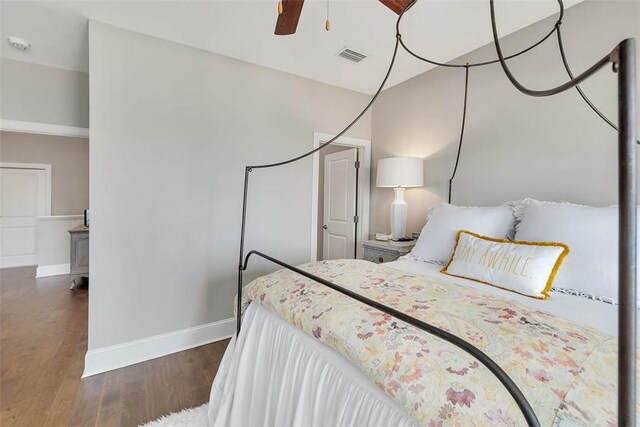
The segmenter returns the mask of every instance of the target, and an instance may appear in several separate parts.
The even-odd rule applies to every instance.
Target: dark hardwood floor
[[[207,403],[212,381],[227,344],[227,340],[192,349],[81,380],[87,344],[87,320],[88,290],[84,286],[75,291],[68,290],[69,282],[68,276],[35,279],[35,268],[0,269],[0,426],[135,426],[157,418],[162,415]]]

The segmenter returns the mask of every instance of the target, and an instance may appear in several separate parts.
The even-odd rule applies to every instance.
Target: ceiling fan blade
[[[411,0],[378,0],[394,12],[399,15],[411,2]]]
[[[276,23],[275,32],[276,35],[286,35],[295,34],[302,9],[305,0],[282,0],[282,11],[279,15]]]

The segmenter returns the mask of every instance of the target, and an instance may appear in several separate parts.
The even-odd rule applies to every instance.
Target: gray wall
[[[95,22],[90,22],[91,128],[90,142],[91,234],[91,289],[89,305],[89,350],[229,318],[233,315],[232,301],[235,293],[244,165],[283,160],[313,148],[313,131],[336,133],[367,104],[367,96]],[[311,158],[276,170],[256,170],[252,171],[246,248],[261,249],[293,264],[310,260]],[[369,114],[352,131],[349,135],[369,139],[371,123]],[[274,267],[254,259],[250,268],[254,276]]]
[[[52,180],[51,215],[73,215],[82,214],[84,209],[88,209],[89,205],[89,143],[87,139],[8,132],[0,132],[0,162],[52,164]]]
[[[85,73],[60,69],[18,61],[6,59],[0,59],[0,118],[4,119],[81,127],[89,127],[89,76]]]
[[[467,125],[460,165],[453,189],[453,203],[464,205],[490,205],[526,197],[553,200],[562,200],[593,205],[608,205],[617,201],[617,162],[616,133],[590,110],[575,91],[549,98],[531,98],[520,93],[508,82],[499,65],[471,69]],[[394,198],[391,189],[375,188],[377,159],[394,156],[413,156],[425,158],[425,188],[406,190],[405,197],[409,205],[408,232],[419,231],[424,224],[426,209],[446,197],[448,179],[453,167],[459,135],[463,100],[464,71],[441,68],[432,70],[385,91],[373,107],[372,128],[372,163],[371,232],[389,230],[389,205]],[[626,37],[640,38],[640,3],[632,1],[588,1],[567,10],[562,28],[567,55],[575,74],[593,64]],[[525,85],[534,88],[545,88],[566,81],[555,38],[551,38],[533,51],[509,62],[514,73]],[[584,90],[608,117],[616,121],[616,76],[607,68],[583,85]],[[505,52],[515,52],[541,38],[554,25],[554,18],[550,18],[503,38]],[[490,44],[458,59],[458,63],[472,62],[495,57],[495,48]]]

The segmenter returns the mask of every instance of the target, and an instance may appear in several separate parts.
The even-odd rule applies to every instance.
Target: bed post
[[[244,179],[243,196],[242,216],[241,225],[241,231],[239,252],[238,273],[236,312],[236,337],[240,335],[241,324],[242,292],[243,288],[243,272],[246,267],[243,267],[244,249],[244,244],[246,221],[247,199],[249,175],[253,168],[248,165],[245,169]]]
[[[635,63],[635,39],[626,39],[618,46],[615,66],[618,72],[619,159],[619,302],[618,385],[618,426],[636,426],[636,281],[637,273],[636,269],[637,257],[636,253],[637,215],[636,143],[636,98]]]

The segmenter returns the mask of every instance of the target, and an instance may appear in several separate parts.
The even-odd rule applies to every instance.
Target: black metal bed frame
[[[247,270],[250,257],[255,255],[310,279],[367,305],[397,318],[415,327],[451,343],[473,356],[491,371],[507,390],[516,402],[528,425],[539,426],[539,422],[531,406],[519,388],[500,366],[483,352],[462,338],[342,287],[254,249],[243,255],[247,213],[247,198],[250,174],[253,170],[283,166],[310,156],[340,138],[368,111],[383,89],[394,65],[399,46],[416,58],[434,65],[456,68],[465,68],[465,116],[469,68],[499,63],[508,79],[519,91],[528,96],[541,97],[552,96],[576,87],[585,102],[604,120],[618,132],[619,259],[619,310],[618,317],[619,333],[618,356],[618,424],[622,426],[636,426],[636,286],[637,270],[636,237],[637,233],[636,116],[635,39],[627,39],[618,44],[613,50],[575,78],[568,65],[561,39],[560,26],[564,13],[563,0],[557,0],[560,8],[559,17],[554,28],[539,41],[518,53],[505,57],[500,44],[496,22],[494,0],[489,0],[493,39],[498,59],[470,64],[441,63],[417,55],[404,44],[400,31],[400,22],[405,13],[414,6],[417,0],[413,0],[399,16],[396,25],[396,41],[390,65],[380,86],[370,101],[356,118],[332,139],[316,148],[296,157],[280,162],[245,167],[237,287],[237,329],[236,334],[240,334],[243,281],[243,272]],[[556,87],[542,90],[533,90],[522,85],[512,73],[507,64],[507,60],[526,53],[548,39],[556,31],[562,60],[570,80]],[[618,76],[618,127],[605,117],[590,101],[578,85],[610,63]],[[457,169],[464,130],[464,116],[456,164]]]

